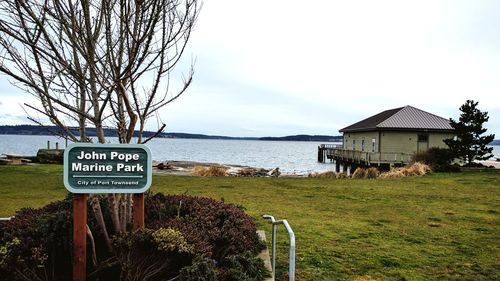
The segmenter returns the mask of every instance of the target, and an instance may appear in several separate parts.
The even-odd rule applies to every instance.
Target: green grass
[[[211,178],[160,176],[154,176],[152,191],[173,194],[185,194],[211,197],[244,206],[249,214],[256,219],[258,227],[265,230],[270,241],[270,223],[260,218],[264,214],[272,214],[278,219],[287,219],[295,232],[297,240],[297,275],[309,280],[354,280],[359,277],[368,276],[377,280],[500,280],[500,172],[467,172],[456,174],[434,174],[423,177],[381,180],[341,180],[298,178]],[[66,192],[62,184],[62,166],[39,165],[35,166],[0,166],[0,216],[13,215],[16,209],[23,207],[39,207],[51,201],[65,198]],[[286,231],[280,226],[278,233],[278,274],[285,274],[288,264]]]

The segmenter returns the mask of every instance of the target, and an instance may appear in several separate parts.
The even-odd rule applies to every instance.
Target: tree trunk
[[[92,194],[90,200],[91,198],[90,203],[95,217],[98,225],[101,230],[102,234],[103,234],[107,251],[111,253],[113,250],[112,243],[109,237],[109,236],[105,223],[102,213],[102,211],[99,200],[99,196],[94,194]]]
[[[123,232],[122,227],[121,229],[119,210],[119,203],[115,194],[111,193],[112,194],[108,194],[108,199],[109,209],[111,214],[111,218],[115,233],[118,234]]]

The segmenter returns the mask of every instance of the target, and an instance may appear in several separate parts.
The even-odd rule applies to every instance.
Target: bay
[[[315,142],[273,141],[241,140],[216,140],[194,139],[177,139],[157,138],[147,143],[152,152],[153,160],[162,161],[176,160],[241,165],[271,169],[279,167],[282,172],[304,174],[310,172],[319,172],[335,169],[331,163],[317,163],[317,148],[321,143]],[[10,135],[0,135],[0,153],[5,154],[28,155],[26,156],[36,155],[38,149],[46,147],[49,140],[53,149],[58,142],[60,148],[65,148],[65,140],[54,136]],[[500,146],[494,146],[494,157],[500,157]],[[117,138],[107,138],[112,143],[117,143]]]
[[[221,140],[156,138],[147,143],[152,152],[153,160],[162,161],[168,161],[173,160],[230,164],[272,169],[279,167],[282,172],[302,174],[315,171],[317,172],[335,169],[331,163],[317,163],[317,147],[323,143],[317,142],[270,141],[244,140]],[[0,135],[0,153],[5,154],[28,155],[36,155],[38,149],[47,147],[47,141],[50,141],[51,148],[55,148],[55,142],[59,143],[59,148],[64,148],[66,144],[64,139],[52,136],[12,135]],[[108,138],[109,143],[118,143],[117,138]]]

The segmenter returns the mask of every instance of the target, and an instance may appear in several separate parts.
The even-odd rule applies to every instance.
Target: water
[[[317,163],[317,148],[320,142],[297,142],[230,140],[171,139],[164,139],[156,138],[147,144],[151,150],[153,159],[158,161],[179,160],[243,165],[270,169],[278,167],[284,172],[301,174],[313,171],[317,172],[331,170],[335,167],[330,163]],[[46,148],[47,140],[51,142],[53,148],[58,141],[61,148],[65,148],[65,140],[57,137],[46,136],[0,135],[0,154],[36,155],[39,148]],[[500,146],[494,146],[493,154],[500,159]],[[109,138],[110,142],[117,143],[117,138]]]
[[[172,139],[156,138],[147,143],[152,152],[153,160],[163,161],[172,160],[177,160],[241,165],[271,169],[279,167],[281,171],[291,173],[308,173],[306,172],[331,170],[335,167],[330,163],[317,163],[317,148],[320,142],[293,142],[238,140],[212,140],[190,139]],[[29,155],[36,155],[39,148],[46,148],[49,140],[53,149],[58,141],[60,148],[65,148],[65,140],[57,137],[49,136],[5,135],[0,135],[0,153],[6,154]],[[110,142],[117,143],[117,138],[109,138]]]

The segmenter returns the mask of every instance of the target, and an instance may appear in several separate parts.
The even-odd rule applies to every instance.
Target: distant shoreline
[[[215,135],[210,135],[191,133],[167,132],[158,134],[157,138],[180,139],[194,139],[217,140],[246,140],[269,141],[292,141],[315,142],[342,142],[343,137],[340,135],[312,135],[302,134],[278,137],[239,137]],[[0,125],[0,135],[23,135],[46,136],[57,136],[54,132],[60,132],[61,130],[55,126],[22,125]],[[105,129],[105,133],[107,137],[117,137],[116,130],[114,129]],[[96,133],[95,128],[87,128],[87,133],[89,137],[96,137]],[[146,138],[154,135],[157,132],[145,131],[142,136]],[[500,146],[500,139],[496,139],[489,143],[490,146]],[[70,128],[75,134],[79,133],[77,128]],[[137,135],[137,130],[134,135]]]
[[[211,135],[188,133],[169,132],[158,134],[157,138],[186,139],[202,139],[225,140],[247,140],[270,141],[300,141],[323,142],[342,142],[342,136],[316,135],[309,135],[303,134],[278,137],[235,137],[227,136]],[[55,126],[44,126],[46,127],[31,125],[0,125],[0,135],[24,135],[53,136],[61,130]],[[105,134],[110,137],[117,137],[116,129],[105,129]],[[87,128],[88,136],[92,137],[96,136],[95,128]],[[152,136],[157,132],[145,131],[143,137],[148,137]],[[71,128],[77,135],[78,131],[77,128]],[[137,130],[134,134],[138,134]]]

